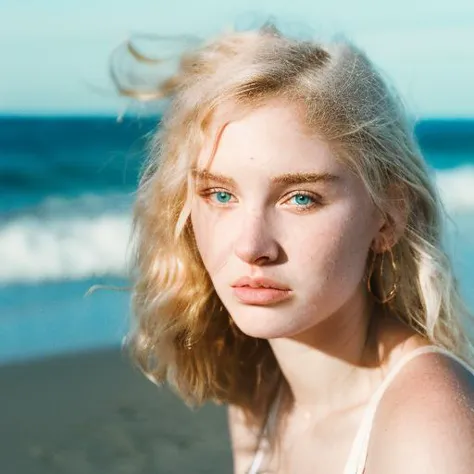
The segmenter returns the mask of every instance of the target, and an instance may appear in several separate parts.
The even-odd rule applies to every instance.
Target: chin
[[[279,315],[274,309],[267,306],[253,306],[246,308],[247,311],[241,309],[230,313],[233,315],[233,320],[237,327],[245,334],[250,337],[262,339],[270,339],[290,337],[304,330],[304,328],[298,327],[300,325],[288,324],[287,318],[287,314],[283,315]],[[284,317],[284,321],[279,319]]]
[[[256,327],[248,328],[244,328],[240,327],[241,331],[248,336],[253,338],[264,339],[272,339],[281,338],[287,336],[286,332],[276,329],[278,328],[254,328]]]

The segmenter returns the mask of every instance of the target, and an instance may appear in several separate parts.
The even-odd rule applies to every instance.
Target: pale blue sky
[[[319,37],[342,32],[364,49],[399,89],[413,114],[424,117],[474,117],[474,1],[470,0],[334,0],[323,2],[311,0],[199,0],[128,0],[0,0],[0,113],[33,114],[65,114],[118,113],[125,103],[114,97],[107,76],[107,62],[110,51],[133,32],[150,32],[164,34],[191,33],[201,35],[213,34],[237,21],[243,23],[247,17],[255,18],[272,14],[289,25],[297,23],[297,29],[310,28]],[[88,87],[88,83],[110,89],[110,96],[100,94]]]

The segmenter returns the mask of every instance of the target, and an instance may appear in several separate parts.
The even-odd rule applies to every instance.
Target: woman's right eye
[[[229,202],[230,201],[232,196],[231,195],[230,193],[222,191],[218,191],[211,194],[214,195],[216,200],[220,203],[224,204]]]
[[[224,205],[236,201],[231,199],[236,198],[232,194],[227,191],[220,189],[211,189],[204,191],[200,194],[208,200],[218,205]]]

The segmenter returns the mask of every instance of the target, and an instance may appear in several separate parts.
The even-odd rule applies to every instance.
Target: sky
[[[474,0],[357,0],[335,0],[323,2],[312,0],[199,0],[46,0],[0,0],[0,114],[33,115],[117,114],[130,104],[126,100],[117,98],[108,76],[108,60],[113,49],[131,35],[138,33],[153,33],[163,35],[191,34],[206,37],[214,35],[231,26],[247,27],[269,16],[275,17],[283,29],[323,39],[335,34],[343,34],[364,49],[392,84],[397,87],[413,115],[421,117],[474,117]]]

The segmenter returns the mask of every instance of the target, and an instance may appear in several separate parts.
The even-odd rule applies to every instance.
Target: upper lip
[[[242,277],[235,281],[232,285],[232,287],[240,287],[247,286],[255,288],[260,288],[262,287],[266,288],[270,288],[282,290],[290,290],[285,285],[274,280],[267,278],[260,277],[256,278],[248,277]]]

